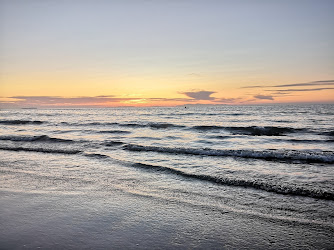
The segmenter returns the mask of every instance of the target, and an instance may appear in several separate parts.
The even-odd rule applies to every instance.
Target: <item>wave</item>
[[[186,116],[199,115],[203,115],[200,113],[181,113],[177,114],[173,114],[171,115],[180,116]]]
[[[218,126],[206,125],[203,125],[199,126],[193,126],[192,129],[203,131],[216,130],[220,130],[225,128],[226,127]]]
[[[24,125],[28,124],[39,125],[45,123],[44,121],[40,121],[36,120],[35,121],[27,120],[0,120],[0,124],[7,125]]]
[[[164,138],[175,140],[176,139],[182,139],[180,138],[182,137],[169,135]]]
[[[231,127],[217,126],[204,125],[200,126],[193,126],[192,129],[203,131],[218,130],[226,130],[231,132],[234,134],[248,135],[257,136],[279,136],[284,135],[288,133],[291,133],[305,131],[305,129],[292,128],[286,127],[265,126],[263,127],[258,126],[240,127]]]
[[[103,131],[98,131],[98,133],[102,133],[105,134],[103,133],[110,134],[128,134],[132,133],[130,131],[118,130],[101,130]]]
[[[165,147],[145,146],[132,144],[128,144],[123,146],[123,150],[134,151],[154,152],[163,153],[175,154],[198,155],[210,156],[225,157],[232,157],[247,158],[268,160],[275,161],[293,161],[311,163],[334,163],[334,156],[333,152],[325,151],[327,152],[294,151],[296,150],[266,150],[262,151],[248,150],[233,150],[223,149],[219,150],[204,148],[205,149],[189,148],[173,148]]]
[[[334,129],[333,131],[329,131],[321,133],[321,135],[333,136],[334,138]]]
[[[84,155],[88,157],[95,158],[111,158],[108,156],[103,154],[95,153],[85,153]]]
[[[64,122],[59,123],[63,125],[74,126],[98,126],[102,125],[105,126],[112,125],[110,126],[117,125],[120,123],[112,122],[97,122],[81,123],[76,123]]]
[[[270,120],[270,122],[279,123],[293,123],[296,121],[286,120]]]
[[[175,116],[201,116],[205,115],[206,116],[218,116],[225,115],[225,114],[219,113],[206,113],[199,112],[195,113],[185,113],[175,114]],[[226,115],[230,115],[228,114],[226,114]]]
[[[148,123],[148,126],[152,128],[158,129],[163,128],[161,129],[170,128],[182,128],[186,126],[173,124],[167,123]]]
[[[159,129],[176,128],[181,128],[186,126],[174,124],[168,123],[159,123],[155,122],[147,123],[141,123],[131,122],[127,123],[107,122],[101,122],[81,123],[75,123],[61,122],[62,125],[81,126],[118,126],[122,127],[139,128],[143,128],[147,127],[155,129]]]
[[[214,135],[210,136],[206,136],[207,138],[216,139],[225,139],[233,137],[228,135],[224,136],[220,135],[216,136],[217,135]]]
[[[203,125],[199,126],[194,126],[189,128],[191,129],[201,131],[221,130],[225,130],[237,135],[239,134],[241,135],[264,136],[280,136],[284,135],[288,133],[293,133],[297,132],[306,131],[306,129],[302,129],[286,127],[265,126],[263,127],[259,126],[237,127],[230,127],[211,125]],[[115,126],[133,128],[144,128],[159,129],[182,128],[186,128],[186,126],[182,125],[167,123],[152,122],[146,123],[128,122],[130,123],[104,122],[99,122],[77,123],[61,122],[60,125],[79,126]],[[0,124],[12,125],[33,124],[41,124],[45,122],[41,121],[15,120],[1,120]],[[131,133],[130,131],[118,130],[102,130],[97,133],[105,133],[126,134]],[[334,132],[330,131],[323,134],[333,136]]]
[[[0,136],[0,140],[20,141],[33,142],[33,141],[44,142],[66,142],[64,143],[70,142],[74,142],[73,140],[67,139],[62,139],[50,137],[46,135],[43,135],[39,136]]]
[[[20,151],[35,152],[48,153],[65,154],[77,154],[82,152],[83,151],[77,150],[69,150],[57,149],[41,148],[37,148],[19,147],[14,147],[0,146],[0,150],[15,151]]]
[[[137,123],[126,123],[124,124],[117,124],[120,126],[125,127],[129,127],[142,128],[147,127],[155,129],[159,129],[176,128],[181,128],[186,126],[173,124],[167,123],[149,123],[145,124]]]
[[[110,141],[106,142],[102,145],[109,146],[117,146],[125,144],[124,143],[120,141]]]
[[[297,143],[323,143],[334,142],[334,139],[323,140],[319,140],[315,139],[314,140],[306,139],[290,139],[288,140],[278,140],[281,141],[287,141]]]
[[[308,189],[301,187],[296,186],[278,185],[272,184],[257,180],[232,179],[223,177],[218,177],[191,173],[187,173],[177,169],[140,163],[136,163],[131,166],[138,168],[152,170],[172,174],[184,177],[193,179],[206,181],[222,185],[246,187],[262,190],[269,192],[273,192],[279,194],[290,195],[303,196],[321,199],[334,200],[334,193],[332,192],[316,189]]]
[[[176,114],[176,116],[193,116],[191,115],[200,116],[204,116],[202,115],[209,116],[249,116],[252,114],[242,113],[219,113],[221,112],[213,113],[206,113],[198,112],[196,113],[184,113]]]
[[[157,137],[143,136],[136,136],[138,137],[134,137],[132,138],[146,140],[152,141],[155,140],[162,140],[162,138]]]

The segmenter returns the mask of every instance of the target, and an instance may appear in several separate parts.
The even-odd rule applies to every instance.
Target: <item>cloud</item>
[[[187,76],[196,77],[201,77],[201,74],[195,73],[189,73],[191,74],[187,74]]]
[[[145,104],[145,103],[154,105],[156,103],[180,102],[187,103],[195,102],[197,99],[181,98],[153,98],[131,97],[116,97],[112,95],[101,95],[92,97],[88,96],[71,97],[53,96],[18,96],[4,97],[0,98],[0,105],[3,107],[69,107],[91,107],[114,106],[127,106],[137,104]]]
[[[213,94],[217,92],[209,91],[197,91],[195,92],[181,92],[181,94],[183,94],[195,100],[214,100],[217,98],[213,97],[209,96]]]
[[[142,98],[121,98],[109,96],[95,96],[91,97],[87,96],[73,97],[49,96],[14,96],[6,98],[5,100],[0,100],[0,105],[3,107],[91,107],[114,106],[119,106],[130,105],[132,100],[133,103],[138,102],[138,103],[142,102]],[[12,101],[10,104],[8,100]]]
[[[241,98],[215,98],[217,99],[213,100],[213,102],[225,104],[227,103],[231,104],[232,103],[236,103],[241,102],[239,101],[243,99]]]
[[[304,92],[311,92],[327,90],[329,91],[334,89],[333,84],[334,86],[334,80],[323,80],[321,81],[315,81],[303,83],[286,84],[274,85],[256,85],[241,87],[244,89],[254,89],[261,88],[261,92],[266,92],[266,94],[258,94],[251,91],[246,95],[252,96],[256,99],[253,100],[276,100],[281,97],[296,96],[300,95]]]
[[[63,107],[67,108],[74,107],[100,107],[123,106],[131,106],[135,105],[146,106],[153,106],[155,105],[162,106],[192,104],[235,104],[242,103],[245,97],[229,98],[222,98],[224,97],[217,98],[210,95],[218,92],[201,90],[200,91],[192,90],[193,91],[181,92],[178,93],[185,95],[183,98],[166,98],[154,97],[122,96],[121,97],[112,95],[86,96],[67,97],[59,96],[22,96],[0,97],[0,106],[4,108],[23,107],[39,107],[48,108]],[[258,95],[254,98],[261,99],[273,100],[273,96],[267,95]]]
[[[115,96],[113,95],[101,95],[99,96],[95,96],[99,98],[113,97]]]
[[[316,81],[305,83],[288,84],[282,85],[276,85],[270,87],[287,87],[304,86],[323,86],[334,85],[334,80],[327,80],[325,81]]]
[[[110,102],[116,102],[130,100],[134,98],[119,98],[103,96],[87,97],[71,97],[49,96],[11,96],[13,97],[8,97],[14,99],[18,100],[16,102],[21,104],[38,105],[56,105],[60,104],[75,105],[84,105],[89,104],[93,105],[104,104]]]
[[[273,96],[269,95],[256,95],[253,97],[257,99],[268,100],[274,100]]]
[[[252,85],[254,86],[248,86],[240,87],[241,89],[252,88],[256,88],[267,87],[269,86],[257,85]]]
[[[312,91],[316,91],[327,90],[334,89],[334,88],[313,88],[311,89],[282,89],[276,90],[274,91],[282,92],[297,92]],[[265,90],[268,91],[272,91],[274,90]]]
[[[324,80],[322,81],[315,81],[304,83],[287,84],[279,85],[256,85],[241,87],[242,88],[273,88],[288,87],[292,87],[309,86],[327,86],[334,85],[334,80]]]

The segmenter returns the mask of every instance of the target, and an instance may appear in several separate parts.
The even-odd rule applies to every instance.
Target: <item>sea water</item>
[[[323,248],[333,248],[334,213],[334,105],[320,105],[225,106],[195,106],[132,108],[66,109],[9,109],[0,111],[0,164],[2,197],[0,207],[2,226],[0,245],[11,248],[38,247],[62,247],[75,248],[100,246],[158,248],[176,247],[195,248],[219,248],[250,247],[253,238],[253,247],[272,248],[296,247]],[[81,228],[82,239],[77,234],[75,216],[84,222],[86,229]],[[252,226],[261,236],[249,235],[245,241],[241,235],[252,231]],[[274,242],[264,236],[269,228],[273,233]],[[88,240],[92,231],[101,237]],[[132,216],[121,217],[125,208]],[[109,227],[114,224],[118,225],[112,234]],[[105,218],[112,210],[116,215]],[[22,229],[25,223],[20,221],[25,219],[28,226]],[[116,217],[124,218],[119,222],[115,222]],[[262,228],[261,223],[265,223],[267,228]],[[173,213],[178,220],[173,221]],[[195,229],[196,224],[202,233]],[[211,232],[204,234],[205,229]]]

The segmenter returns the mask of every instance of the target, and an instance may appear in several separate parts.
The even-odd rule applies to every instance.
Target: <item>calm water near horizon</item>
[[[209,218],[199,217],[197,226],[214,232],[209,244],[207,238],[198,236],[201,242],[176,245],[177,239],[166,239],[154,247],[219,248],[250,247],[249,242],[235,239],[232,243],[222,235],[227,232],[213,221],[220,221],[225,214],[236,220],[242,219],[268,223],[275,234],[273,244],[258,243],[258,248],[283,248],[287,246],[297,248],[330,248],[334,246],[334,121],[334,105],[320,105],[229,106],[124,108],[78,109],[22,109],[0,110],[0,162],[1,180],[0,191],[4,193],[0,213],[5,225],[1,232],[0,245],[11,248],[24,248],[13,237],[25,233],[18,229],[19,221],[4,203],[16,204],[15,195],[37,195],[29,201],[36,201],[38,195],[69,204],[69,211],[75,206],[93,207],[102,219],[107,213],[106,204],[124,204],[129,196],[140,204],[153,202],[152,211],[159,210],[159,205],[166,210],[170,206],[170,213],[179,211],[179,216],[188,220],[184,225],[193,225],[196,215],[186,211],[194,209],[200,214],[209,213]],[[135,211],[143,221],[154,220],[148,210]],[[285,230],[293,232],[295,226],[303,229],[294,243],[294,235],[284,236]],[[59,231],[50,233],[64,236],[74,229],[58,225]],[[28,246],[56,247],[50,241],[50,235],[44,236],[49,240]],[[172,218],[154,217],[164,227]],[[81,248],[85,244],[72,241],[69,248]],[[52,216],[59,211],[56,207],[47,207]],[[248,228],[240,228],[240,232],[253,230],[251,222]],[[115,193],[122,197],[118,203],[112,198]],[[27,212],[26,220],[37,220]],[[127,246],[120,241],[115,246]],[[32,231],[26,239],[34,238]],[[98,228],[104,223],[95,221]],[[104,231],[105,237],[112,233]],[[101,247],[106,247],[100,238]],[[44,209],[45,216],[43,220],[49,215]],[[148,246],[141,242],[144,249]],[[132,203],[133,209],[139,209]],[[284,244],[284,237],[289,240]],[[95,205],[89,204],[93,199]],[[72,204],[68,196],[73,198]]]

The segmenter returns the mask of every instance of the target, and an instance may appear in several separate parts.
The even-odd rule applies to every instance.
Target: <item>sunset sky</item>
[[[84,0],[0,0],[0,107],[88,107],[121,106],[168,106],[188,104],[234,104],[287,103],[334,103],[334,0],[235,0],[231,1],[223,0]]]

